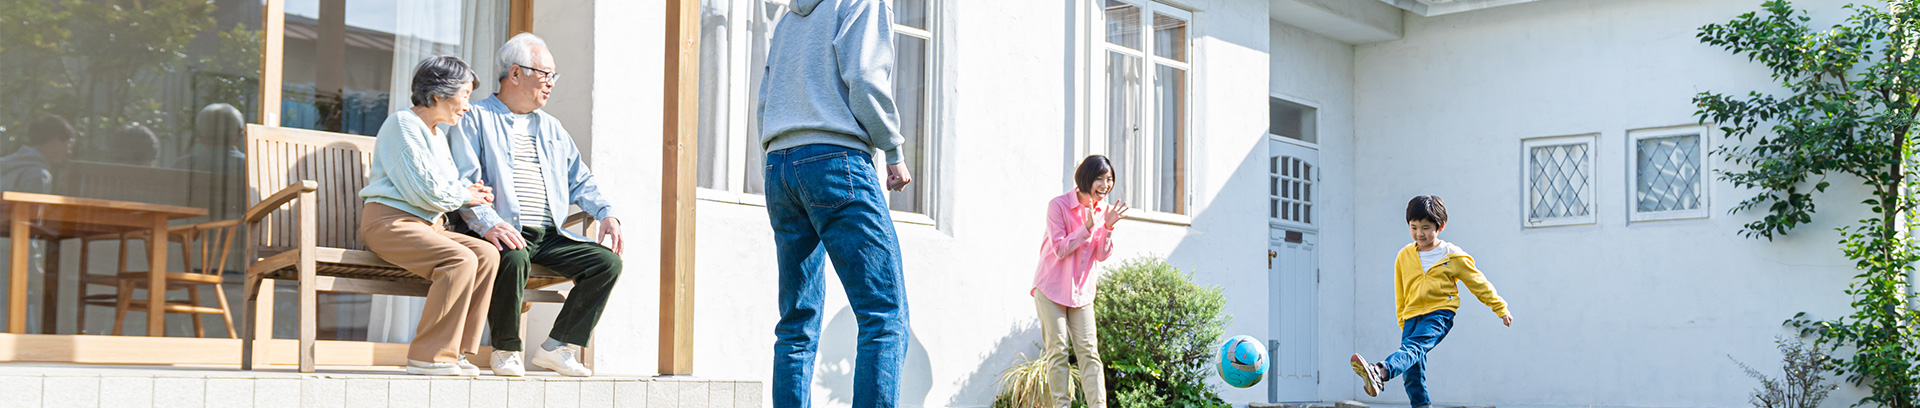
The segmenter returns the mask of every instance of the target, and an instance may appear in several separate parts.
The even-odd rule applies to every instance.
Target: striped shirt
[[[511,138],[512,176],[516,198],[522,218],[521,227],[551,226],[555,225],[548,203],[548,194],[537,147],[537,140],[530,130],[532,126],[532,115],[515,115],[508,120],[511,126]]]

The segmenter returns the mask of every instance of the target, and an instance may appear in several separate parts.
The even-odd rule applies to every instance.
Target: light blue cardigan
[[[472,184],[461,179],[451,154],[446,137],[433,135],[424,121],[408,108],[389,115],[378,132],[368,183],[358,194],[368,203],[380,203],[428,220],[435,220],[442,214],[459,209],[470,197],[467,186]]]

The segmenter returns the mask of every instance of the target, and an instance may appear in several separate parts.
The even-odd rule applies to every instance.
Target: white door
[[[1317,401],[1318,378],[1314,358],[1317,354],[1317,291],[1319,272],[1316,251],[1318,212],[1315,207],[1320,170],[1317,164],[1317,150],[1291,139],[1269,138],[1269,184],[1270,266],[1272,344],[1269,393],[1274,401]]]

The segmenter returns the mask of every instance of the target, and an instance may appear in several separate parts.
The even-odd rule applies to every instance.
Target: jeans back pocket
[[[845,205],[853,200],[857,194],[856,185],[856,172],[852,167],[855,157],[847,152],[842,151],[810,157],[794,161],[791,168],[792,176],[799,185],[800,195],[805,204],[812,207],[837,208]]]

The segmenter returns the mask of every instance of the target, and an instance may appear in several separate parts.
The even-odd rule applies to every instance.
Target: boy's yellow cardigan
[[[1451,243],[1442,242],[1441,246],[1447,249],[1448,255],[1446,259],[1423,271],[1420,256],[1415,244],[1409,244],[1398,253],[1395,265],[1396,284],[1395,303],[1398,321],[1403,325],[1406,320],[1439,310],[1457,310],[1459,306],[1457,281],[1464,283],[1478,299],[1500,317],[1508,316],[1507,304],[1496,292],[1494,287],[1474,265],[1472,257]]]

